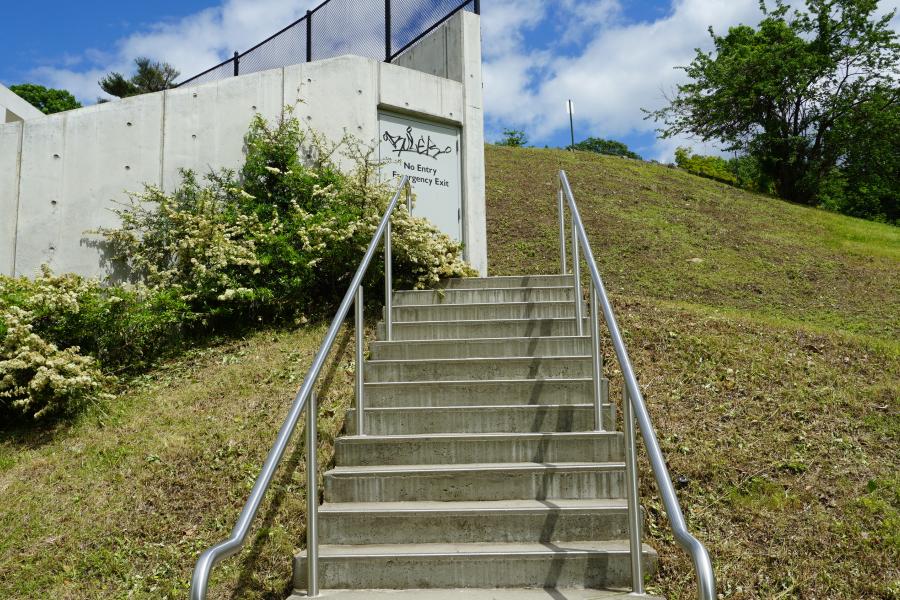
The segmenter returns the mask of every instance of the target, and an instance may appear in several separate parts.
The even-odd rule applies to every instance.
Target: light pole
[[[573,101],[570,98],[567,102],[567,111],[569,116],[570,124],[571,145],[570,148],[573,152],[575,150],[574,125],[573,123],[574,107]]]

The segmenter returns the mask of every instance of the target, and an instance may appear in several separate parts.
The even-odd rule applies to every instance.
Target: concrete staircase
[[[622,433],[615,432],[615,406],[604,404],[604,432],[594,432],[589,337],[576,335],[573,276],[517,276],[450,280],[440,290],[396,292],[394,302],[394,341],[375,341],[365,366],[366,436],[354,435],[355,414],[347,416],[347,435],[336,442],[336,467],[324,476],[324,503],[320,509],[320,582],[324,596],[350,600],[385,596],[426,599],[595,599],[616,597],[631,584]],[[302,552],[294,560],[294,585],[299,591],[306,588],[306,555]],[[656,553],[644,545],[642,556],[648,573],[656,569]],[[377,338],[384,340],[382,323]]]

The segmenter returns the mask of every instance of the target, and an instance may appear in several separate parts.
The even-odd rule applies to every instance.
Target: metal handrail
[[[559,210],[562,273],[566,274],[565,230],[563,196],[567,202],[571,216],[574,268],[576,292],[575,297],[576,307],[580,309],[582,301],[578,250],[580,246],[590,274],[592,299],[599,302],[624,379],[623,410],[625,435],[627,483],[632,565],[632,586],[634,594],[644,594],[641,562],[640,511],[637,495],[637,476],[634,446],[635,430],[633,421],[636,417],[649,460],[675,539],[692,559],[698,584],[698,599],[703,600],[714,600],[716,596],[715,576],[708,550],[688,529],[647,409],[639,387],[609,299],[595,262],[592,250],[565,171],[559,170],[560,187],[558,200]],[[597,321],[597,309],[592,301],[591,316],[593,323]]]
[[[318,504],[316,454],[316,400],[313,388],[352,304],[356,302],[356,391],[357,435],[364,435],[362,415],[364,411],[362,388],[363,375],[362,350],[362,282],[383,236],[385,245],[385,287],[386,303],[389,307],[392,290],[391,257],[391,229],[390,218],[405,190],[407,210],[411,209],[411,186],[408,176],[403,176],[397,190],[387,208],[317,353],[294,399],[287,416],[266,459],[229,538],[205,550],[198,559],[193,572],[190,594],[191,600],[205,600],[211,571],[218,562],[238,552],[244,544],[253,520],[259,508],[303,411],[307,408],[307,495],[308,499],[307,538],[308,597],[318,596],[318,551],[317,512]],[[385,318],[387,339],[391,338],[392,313],[388,308]]]

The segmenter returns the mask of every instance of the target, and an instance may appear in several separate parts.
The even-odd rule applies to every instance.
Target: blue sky
[[[640,108],[655,109],[684,77],[673,67],[689,63],[696,47],[709,48],[708,26],[724,33],[730,25],[756,23],[760,16],[757,0],[482,0],[485,80],[486,136],[495,141],[505,127],[525,130],[534,145],[566,145],[569,139],[565,100],[575,100],[576,140],[592,135],[622,140],[645,157],[669,161],[677,145],[689,145],[701,152],[716,153],[716,147],[689,139],[658,140],[652,123],[644,120]],[[244,50],[304,13],[321,0],[156,0],[149,2],[47,0],[11,3],[4,10],[4,35],[0,37],[0,82],[8,85],[28,81],[69,89],[85,103],[93,103],[101,93],[95,81],[111,70],[128,71],[134,58],[143,55],[170,62],[186,74],[194,74],[228,56],[235,49]],[[880,0],[882,13],[900,6],[900,0]]]

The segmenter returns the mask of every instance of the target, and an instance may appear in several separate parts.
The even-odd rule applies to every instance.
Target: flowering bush
[[[209,175],[201,186],[192,172],[184,172],[181,188],[169,196],[153,186],[132,197],[132,204],[119,212],[122,228],[102,231],[114,256],[150,287],[174,288],[194,311],[208,320],[221,315],[273,319],[326,309],[343,294],[392,196],[394,184],[377,182],[378,165],[372,158],[373,151],[349,138],[330,144],[318,134],[301,130],[300,122],[290,114],[273,126],[257,115],[246,138],[247,158],[239,174],[227,170]],[[424,287],[436,283],[440,278],[474,274],[461,258],[462,247],[422,218],[414,218],[402,207],[393,215],[394,271],[398,286]],[[345,156],[356,166],[346,175],[335,166],[334,156]],[[367,285],[376,286],[384,265],[373,266]]]
[[[78,347],[72,347],[62,350],[33,332],[32,314],[20,307],[8,306],[0,310],[3,322],[2,340],[0,344],[0,413],[10,413],[39,419],[50,415],[71,413],[87,401],[104,397],[104,388],[112,383],[112,379],[101,372],[94,358],[80,355]]]
[[[225,170],[210,174],[202,184],[192,172],[184,171],[180,188],[170,195],[151,185],[118,212],[121,227],[97,231],[130,280],[124,285],[107,285],[72,274],[54,275],[46,267],[36,279],[0,277],[0,412],[39,418],[71,412],[92,399],[102,398],[113,379],[104,373],[135,372],[198,335],[243,323],[292,318],[305,313],[328,313],[345,291],[392,197],[394,184],[375,181],[379,165],[372,159],[373,151],[348,138],[332,145],[314,132],[302,132],[298,121],[290,115],[274,126],[257,116],[246,138],[247,159],[240,173]],[[401,206],[393,216],[393,272],[397,287],[427,287],[443,278],[475,274],[461,258],[462,246]],[[383,285],[383,254],[370,269],[366,286]],[[348,174],[341,173],[332,159],[340,153],[356,165]]]

